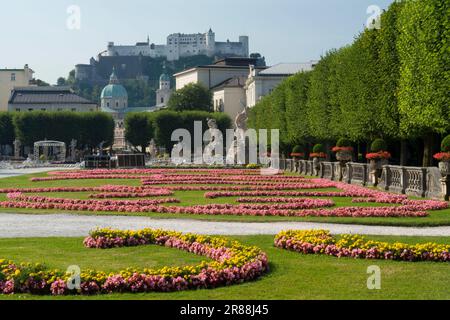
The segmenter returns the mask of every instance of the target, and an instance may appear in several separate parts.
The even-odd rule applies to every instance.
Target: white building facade
[[[239,113],[245,109],[246,103],[246,96],[244,88],[246,77],[234,77],[227,80],[215,87],[211,89],[213,96],[213,104],[215,112],[221,112],[226,113],[233,121]]]
[[[113,42],[108,43],[108,47],[106,52],[108,56],[136,56],[141,55],[155,58],[159,57],[163,57],[170,61],[174,61],[178,60],[182,57],[186,57],[198,55],[206,55],[212,57],[216,55],[223,56],[228,56],[249,57],[249,36],[240,36],[238,42],[232,42],[228,40],[225,42],[218,42],[215,37],[215,33],[210,29],[207,33],[187,34],[178,33],[172,34],[167,37],[167,41],[165,45],[158,45],[151,43],[149,38],[144,42],[136,43],[136,45],[117,45]]]
[[[283,81],[288,77],[300,72],[312,71],[318,61],[311,61],[306,63],[282,63],[263,70],[258,69],[251,66],[245,86],[247,107],[253,107],[265,96],[269,94]]]

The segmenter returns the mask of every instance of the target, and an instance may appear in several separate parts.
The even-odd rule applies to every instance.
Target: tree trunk
[[[429,133],[424,136],[424,147],[423,158],[423,162],[422,166],[424,167],[428,167],[432,166],[433,158],[432,159],[433,153],[434,135],[431,133]]]
[[[400,143],[400,165],[403,166],[409,165],[408,164],[408,148],[407,141],[405,140],[401,140]]]

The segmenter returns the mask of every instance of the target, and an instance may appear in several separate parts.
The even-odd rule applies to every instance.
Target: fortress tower
[[[215,38],[215,34],[212,30],[211,27],[208,32],[205,34],[206,40],[206,52],[209,57],[215,56],[214,55],[216,50],[215,49],[215,42],[216,44]]]

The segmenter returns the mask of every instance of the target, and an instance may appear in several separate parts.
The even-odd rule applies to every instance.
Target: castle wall
[[[135,56],[140,55],[151,57],[165,57],[170,61],[179,60],[180,57],[186,57],[205,54],[209,56],[220,55],[229,55],[249,57],[249,38],[246,36],[240,36],[238,42],[215,42],[215,33],[210,32],[203,34],[199,33],[195,34],[183,34],[179,33],[168,35],[166,45],[158,45],[147,43],[139,43],[136,45],[116,45],[112,42],[108,43],[107,56]]]

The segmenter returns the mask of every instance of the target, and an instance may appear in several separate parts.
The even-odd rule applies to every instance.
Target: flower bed
[[[440,152],[442,153],[438,153],[433,156],[436,160],[441,161],[450,161],[450,152]]]
[[[379,151],[381,152],[370,153],[366,154],[366,159],[371,160],[386,160],[391,158],[391,154],[389,152],[383,151]]]
[[[291,230],[279,233],[275,238],[274,243],[276,247],[306,254],[323,254],[338,257],[348,257],[364,259],[379,259],[409,261],[425,261],[446,262],[450,261],[450,245],[444,245],[435,243],[431,243],[411,245],[402,243],[391,243],[369,240],[364,237],[357,235],[344,235],[339,238],[332,236],[329,231],[321,230]]]
[[[321,179],[309,179],[293,176],[261,176],[258,170],[177,170],[173,169],[165,171],[158,169],[114,170],[102,170],[53,172],[49,178],[83,179],[87,176],[100,178],[106,176],[139,177],[143,186],[106,185],[99,187],[69,187],[47,188],[14,188],[0,189],[0,193],[8,193],[9,200],[0,202],[0,207],[48,210],[60,210],[94,212],[146,213],[174,214],[254,216],[316,217],[427,217],[427,210],[439,210],[449,208],[446,202],[427,200],[408,200],[407,196],[388,193],[349,184]],[[187,206],[174,204],[180,201],[173,198],[147,199],[143,198],[161,197],[174,195],[174,191],[205,191],[204,197],[210,200],[222,197],[238,197],[238,204],[214,204]],[[83,200],[43,197],[26,197],[25,193],[54,193],[56,192],[89,192],[89,200]],[[362,207],[354,206],[333,208],[334,202],[330,199],[311,199],[303,197],[351,197],[353,203],[383,203],[388,205],[376,207]],[[335,188],[335,191],[315,189]],[[112,200],[119,199],[136,199],[134,200]]]
[[[0,293],[6,294],[21,293],[62,295],[71,294],[82,294],[86,295],[131,292],[131,293],[155,291],[159,292],[178,291],[192,289],[208,289],[255,280],[269,271],[267,255],[258,248],[247,246],[221,238],[159,230],[146,229],[138,231],[124,231],[104,229],[93,231],[84,241],[85,247],[102,249],[144,245],[156,245],[175,248],[210,258],[212,262],[205,261],[195,266],[173,267],[166,267],[159,269],[126,269],[115,274],[97,270],[82,270],[81,275],[81,285],[79,290],[69,290],[67,283],[70,277],[63,271],[46,269],[43,265],[18,264],[5,260],[0,260]]]

